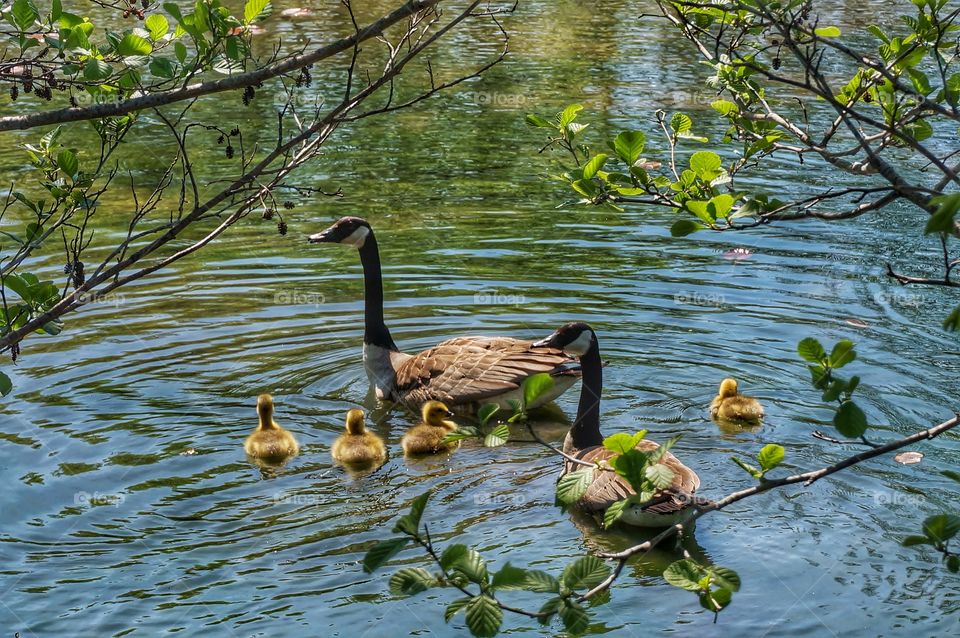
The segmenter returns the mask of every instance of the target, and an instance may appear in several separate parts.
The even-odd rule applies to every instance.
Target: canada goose
[[[381,463],[386,460],[386,450],[383,440],[378,436],[366,430],[364,420],[364,412],[359,409],[350,409],[346,417],[346,431],[337,438],[331,449],[331,454],[334,461],[340,464],[349,465],[366,465],[370,466]]]
[[[520,388],[525,379],[537,373],[549,373],[555,378],[554,390],[530,408],[553,400],[574,384],[579,375],[579,366],[575,359],[554,348],[535,347],[529,342],[506,337],[471,336],[451,339],[413,356],[400,352],[384,322],[382,276],[377,241],[369,222],[357,217],[344,217],[322,232],[309,237],[310,243],[341,243],[358,249],[364,273],[365,323],[363,357],[367,374],[378,398],[400,402],[417,411],[427,400],[437,400],[465,410],[476,410],[481,403],[495,403],[505,408],[523,395]]]
[[[584,323],[568,323],[534,345],[562,349],[569,354],[579,356],[582,372],[582,387],[576,420],[565,438],[563,450],[566,454],[591,463],[603,463],[617,454],[603,446],[604,439],[600,429],[600,401],[602,390],[602,366],[597,338],[592,328]],[[667,451],[659,462],[667,466],[673,473],[673,485],[657,493],[651,503],[645,506],[632,505],[625,509],[620,521],[638,527],[663,527],[675,524],[696,500],[692,495],[700,484],[698,475]],[[594,479],[577,505],[581,509],[602,514],[609,506],[635,493],[627,481],[612,471],[594,469]],[[643,438],[635,448],[646,453],[657,449],[659,444]],[[587,467],[567,460],[560,476]]]
[[[257,401],[257,410],[259,418],[259,424],[255,431],[249,435],[244,444],[244,450],[250,457],[268,462],[281,462],[298,453],[299,447],[297,442],[291,433],[279,426],[273,419],[274,402],[272,396],[268,394],[261,394]]]
[[[760,421],[764,414],[763,406],[754,398],[738,394],[738,385],[736,380],[732,378],[725,378],[720,384],[718,396],[713,399],[710,406],[711,417],[735,421],[742,421],[750,423],[756,423]]]
[[[454,414],[444,403],[437,401],[427,401],[422,408],[422,422],[409,429],[401,439],[401,445],[406,455],[417,455],[432,454],[453,449],[459,446],[459,441],[450,443],[444,443],[443,439],[451,432],[457,429],[457,424],[449,420]]]

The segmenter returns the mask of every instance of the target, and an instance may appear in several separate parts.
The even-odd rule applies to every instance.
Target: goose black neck
[[[364,273],[365,324],[364,343],[381,347],[393,351],[399,351],[384,322],[382,277],[378,246],[372,229],[359,251]]]
[[[570,431],[571,441],[575,449],[579,450],[603,444],[603,437],[600,430],[600,402],[602,390],[602,365],[598,345],[594,336],[589,350],[580,357],[582,380],[581,393],[576,420]]]

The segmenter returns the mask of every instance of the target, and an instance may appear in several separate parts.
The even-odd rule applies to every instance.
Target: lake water
[[[862,377],[861,404],[884,441],[948,419],[960,393],[957,338],[938,329],[957,298],[942,290],[897,288],[884,277],[884,263],[936,263],[937,244],[921,238],[923,218],[909,209],[840,224],[794,223],[734,233],[670,237],[671,212],[634,206],[625,212],[556,207],[571,196],[562,184],[543,180],[550,163],[537,153],[543,135],[523,124],[525,112],[553,113],[571,101],[582,101],[594,146],[621,128],[639,128],[654,136],[656,107],[700,111],[699,128],[717,139],[702,67],[664,23],[638,17],[650,3],[533,1],[505,22],[513,37],[509,59],[484,77],[408,111],[340,130],[302,182],[345,191],[344,198],[294,198],[284,238],[271,222],[252,215],[207,249],[70,316],[60,337],[31,336],[13,373],[16,391],[0,403],[0,631],[23,636],[290,635],[465,635],[462,616],[446,626],[442,609],[457,596],[444,589],[402,600],[387,593],[388,570],[367,576],[358,564],[371,541],[390,536],[389,526],[417,494],[435,490],[425,517],[436,543],[467,542],[493,561],[554,571],[588,550],[626,547],[645,537],[637,532],[605,531],[552,505],[559,459],[532,442],[487,449],[468,444],[448,458],[407,463],[397,451],[411,415],[375,404],[361,365],[362,281],[356,252],[340,246],[310,246],[304,238],[345,214],[366,216],[378,233],[384,269],[388,324],[401,347],[412,353],[451,336],[486,333],[538,338],[574,318],[594,324],[605,360],[604,431],[649,429],[656,441],[683,434],[674,451],[701,476],[703,496],[718,498],[752,482],[728,457],[751,457],[767,442],[787,447],[784,471],[814,469],[851,453],[810,437],[830,421],[794,348],[802,337],[855,340],[859,357],[848,369]],[[595,608],[590,633],[640,636],[655,631],[684,636],[940,636],[958,633],[960,582],[931,555],[898,544],[929,515],[957,509],[956,486],[938,473],[960,463],[958,438],[952,434],[917,448],[927,455],[919,466],[878,459],[818,483],[762,495],[700,520],[691,553],[739,572],[744,586],[715,626],[690,593],[669,587],[658,574],[679,555],[668,550],[629,565],[605,605]],[[377,473],[354,479],[330,464],[329,452],[348,408],[366,407],[372,428],[387,440],[393,457]],[[302,454],[271,479],[245,460],[241,443],[255,424],[255,396],[274,393],[278,422],[296,433]],[[723,431],[709,420],[706,408],[720,379],[730,373],[767,406],[766,424],[757,431]],[[337,3],[317,3],[317,20],[272,19],[289,39],[346,31]],[[803,193],[837,178],[832,172],[784,164],[765,174],[769,190]],[[269,84],[247,110],[231,95],[197,114],[224,122],[250,123],[252,113],[269,118],[273,103]],[[437,61],[471,60],[498,48],[475,32],[460,34],[443,49]],[[142,176],[157,174],[149,143],[164,136],[159,124],[145,116],[143,146],[127,151],[126,164]],[[576,410],[577,387],[537,427],[558,442]],[[513,634],[554,636],[560,628],[508,615],[504,624]],[[318,66],[313,87],[321,94],[340,79]],[[62,282],[61,263],[40,258],[35,268]],[[227,165],[211,137],[206,157],[212,171]],[[122,208],[102,222],[104,236],[123,227]],[[503,598],[537,608],[543,598],[510,593]],[[430,567],[413,549],[394,563]],[[7,172],[23,171],[22,156],[6,153]],[[861,19],[851,5],[836,18],[845,24]],[[367,3],[365,17],[392,3]],[[736,248],[751,251],[747,259],[729,259]]]

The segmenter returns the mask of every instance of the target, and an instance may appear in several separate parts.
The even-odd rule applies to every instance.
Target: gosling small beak
[[[448,410],[446,414],[449,417],[454,417],[455,415],[456,414],[452,411]]]
[[[554,333],[543,339],[536,341],[532,344],[532,347],[553,347],[553,341],[556,336],[556,333]]]
[[[332,231],[331,227],[321,232],[311,235],[308,238],[309,243],[313,244],[318,243],[328,243],[333,241],[331,238]]]

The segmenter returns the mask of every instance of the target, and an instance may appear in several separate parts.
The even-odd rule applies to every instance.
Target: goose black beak
[[[308,240],[310,244],[323,243],[328,243],[333,241],[332,237],[332,229],[327,229],[323,231],[309,236],[308,235]]]
[[[554,347],[553,342],[556,336],[556,333],[554,333],[549,336],[543,339],[536,341],[532,343],[532,347]]]
[[[453,411],[449,410],[447,412],[447,416],[450,417],[454,417],[455,415],[455,413]]]

